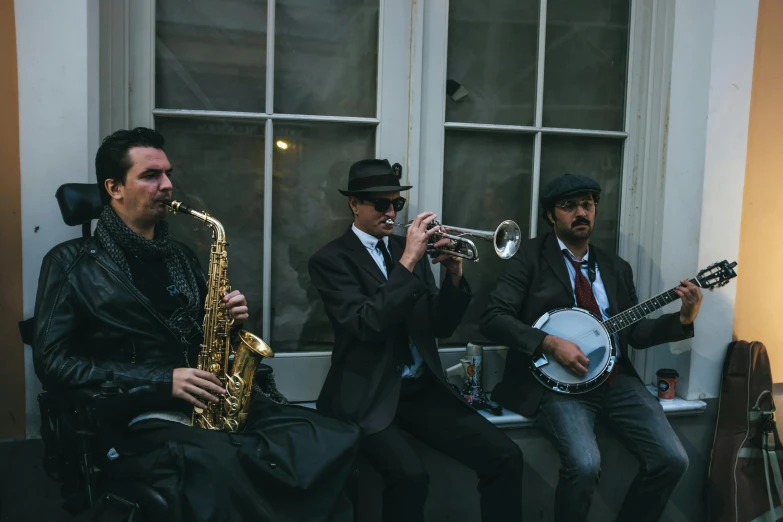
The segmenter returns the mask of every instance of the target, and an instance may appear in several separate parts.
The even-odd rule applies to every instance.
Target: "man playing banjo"
[[[588,312],[568,311],[598,324],[603,321],[638,303],[630,264],[613,254],[589,245],[601,192],[600,184],[585,176],[566,174],[546,184],[540,198],[543,218],[553,225],[553,232],[525,241],[509,263],[491,295],[481,322],[483,335],[509,348],[503,381],[496,386],[491,398],[506,408],[535,419],[552,438],[562,460],[555,500],[555,521],[560,522],[586,521],[594,489],[600,476],[600,456],[594,433],[595,418],[601,417],[639,461],[639,471],[622,504],[616,521],[654,521],[660,518],[670,496],[688,466],[688,456],[664,414],[659,402],[648,392],[627,357],[628,347],[643,348],[692,337],[702,297],[699,287],[686,279],[674,290],[682,301],[680,311],[642,320],[614,334],[615,365],[605,363],[611,358],[597,350],[585,354],[577,344],[532,326],[545,313],[576,306]],[[561,367],[577,381],[600,383],[592,389],[544,384],[530,370],[532,362]]]

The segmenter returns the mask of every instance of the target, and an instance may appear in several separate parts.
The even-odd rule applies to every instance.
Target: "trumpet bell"
[[[518,225],[513,220],[505,220],[499,225],[494,234],[493,239],[494,248],[497,255],[502,259],[508,259],[514,256],[518,250],[521,243],[521,231]]]

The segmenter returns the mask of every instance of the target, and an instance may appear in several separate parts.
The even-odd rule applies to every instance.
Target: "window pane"
[[[591,243],[610,252],[616,252],[618,235],[623,139],[592,138],[544,135],[542,141],[540,186],[544,187],[546,183],[565,173],[576,173],[588,176],[594,179],[601,185],[602,191],[596,217],[596,223],[591,239]],[[538,227],[538,235],[551,231],[551,226],[547,220],[539,218]]]
[[[449,5],[449,27],[448,36],[446,121],[461,122],[518,125],[533,125],[535,112],[537,47],[539,7],[539,0],[452,0]],[[458,83],[464,89],[452,94]]]
[[[338,192],[338,188],[346,188],[350,164],[361,159],[374,157],[375,127],[338,124],[304,124],[275,122],[274,131],[273,179],[272,288],[272,346],[276,352],[330,350],[334,339],[331,323],[326,316],[321,298],[311,283],[308,272],[308,260],[318,249],[345,232],[352,222],[352,215],[345,197]]]
[[[630,0],[550,0],[547,5],[547,13],[543,124],[548,127],[608,130],[622,130],[624,120]]]
[[[516,222],[521,229],[523,238],[528,237],[530,209],[533,149],[534,137],[529,135],[454,131],[446,131],[442,222],[447,225],[494,231],[502,221],[510,219]],[[492,243],[479,239],[472,239],[479,251],[479,263],[464,263],[464,274],[472,289],[474,296],[457,331],[451,338],[444,340],[442,344],[462,344],[483,339],[479,332],[479,320],[486,306],[488,295],[492,291],[506,261],[497,258]]]
[[[375,117],[378,55],[379,0],[278,0],[276,5],[274,103],[275,113],[368,117]]]
[[[156,0],[156,106],[160,108],[257,112],[265,112],[265,95],[267,0],[226,0],[219,2],[212,0]]]
[[[207,212],[221,222],[226,232],[230,283],[234,289],[239,289],[248,299],[250,316],[244,327],[257,335],[262,336],[263,211],[264,163],[264,124],[240,123],[217,120],[205,120],[166,118],[156,118],[156,128],[166,139],[164,147],[173,168],[174,199],[182,201],[194,209]],[[182,214],[175,216],[169,215],[172,236],[190,246],[198,256],[203,270],[207,271],[212,238],[209,227],[192,217]]]

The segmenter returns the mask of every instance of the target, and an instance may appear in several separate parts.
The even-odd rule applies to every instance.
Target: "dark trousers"
[[[428,373],[415,380],[403,380],[402,393],[394,422],[384,430],[362,437],[359,450],[380,474],[384,482],[383,503],[383,522],[424,522],[424,507],[428,492],[429,476],[420,457],[401,434],[406,431],[418,439],[476,471],[478,475],[482,522],[516,522],[522,520],[522,481],[523,462],[521,449],[503,433],[479,414],[464,406]]]
[[[657,399],[653,397],[638,378],[623,368],[611,385],[606,384],[594,391],[578,395],[547,393],[542,397],[537,420],[552,438],[560,455],[561,465],[555,500],[555,522],[582,522],[586,520],[594,490],[601,474],[600,455],[594,432],[595,418],[600,417],[639,461],[639,473],[629,487],[617,518],[617,522],[653,522],[659,520],[674,489],[688,467],[688,457],[681,443],[671,427]]]
[[[144,520],[164,520],[168,522],[301,522],[330,522],[350,520],[351,510],[342,493],[345,481],[353,469],[360,433],[355,425],[324,416],[308,408],[274,404],[261,394],[254,394],[244,431],[234,434],[191,427],[174,422],[152,419],[136,423],[113,445],[121,456],[106,463],[106,472],[113,478],[144,482],[159,494],[166,512]]]

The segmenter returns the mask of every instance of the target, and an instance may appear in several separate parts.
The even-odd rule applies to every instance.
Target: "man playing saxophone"
[[[254,394],[243,431],[234,434],[191,427],[192,408],[206,409],[209,403],[218,403],[227,391],[213,372],[196,368],[205,333],[202,329],[207,282],[193,251],[169,237],[166,214],[173,193],[172,168],[163,150],[164,138],[153,129],[120,130],[105,138],[95,157],[98,186],[104,206],[93,238],[71,240],[54,247],[43,260],[36,301],[34,353],[35,370],[46,390],[55,391],[101,384],[112,371],[115,382],[126,389],[148,389],[145,400],[134,405],[129,424],[113,447],[119,456],[109,464],[151,484],[175,509],[169,520],[249,520],[260,521],[329,520],[354,457],[357,431],[352,425],[323,417],[314,412],[273,403],[260,394]],[[235,290],[221,297],[229,318],[238,324],[248,318],[248,303],[240,291]],[[122,468],[129,461],[137,464]]]

